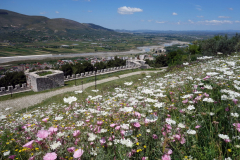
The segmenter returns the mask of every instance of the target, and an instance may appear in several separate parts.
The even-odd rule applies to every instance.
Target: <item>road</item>
[[[47,99],[56,95],[68,92],[74,92],[72,91],[82,90],[82,86],[80,85],[78,86],[76,86],[64,88],[53,91],[48,92],[46,93],[42,93],[34,95],[27,96],[5,101],[0,101],[0,113],[7,114],[18,111],[22,109],[27,108],[29,107],[40,103]],[[123,78],[131,76],[140,74],[144,72],[146,73],[157,72],[163,72],[166,70],[164,69],[163,69],[159,71],[142,71],[134,72],[126,74],[121,75],[118,77],[112,77],[100,80],[97,81],[97,84],[100,84],[115,80],[120,79],[118,78]],[[83,85],[83,90],[85,90],[87,88],[95,85],[95,82],[91,82]],[[9,110],[5,111],[6,108],[12,108]]]

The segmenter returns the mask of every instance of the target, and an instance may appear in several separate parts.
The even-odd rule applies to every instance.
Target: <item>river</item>
[[[22,56],[4,57],[0,57],[0,64],[3,63],[11,62],[16,61],[35,60],[46,59],[53,58],[53,59],[69,57],[86,57],[90,56],[103,57],[110,56],[123,55],[127,55],[143,53],[149,52],[151,49],[156,48],[164,48],[164,46],[167,46],[179,43],[181,44],[185,43],[189,43],[188,42],[172,41],[174,42],[162,44],[157,46],[148,46],[136,47],[138,48],[133,50],[121,52],[101,52],[83,53],[73,53],[55,54],[36,55]]]

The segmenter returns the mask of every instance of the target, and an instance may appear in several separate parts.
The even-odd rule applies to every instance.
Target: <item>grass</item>
[[[26,110],[10,115],[1,115],[2,120],[0,131],[0,148],[2,155],[6,154],[10,151],[12,155],[21,160],[35,157],[35,159],[42,159],[50,153],[55,154],[58,159],[72,159],[76,158],[96,160],[109,159],[120,159],[133,160],[137,159],[180,160],[212,159],[223,160],[236,160],[240,159],[240,119],[239,115],[240,109],[240,91],[239,70],[237,62],[240,57],[230,57],[190,65],[180,69],[174,68],[168,72],[147,75],[143,72],[139,75],[125,78],[98,85],[98,91],[93,91],[94,87],[87,88],[83,93],[77,94],[73,92],[58,95],[46,100],[40,104],[31,107]]]
[[[43,93],[54,91],[59,89],[64,87],[62,87],[58,87],[58,88],[51,89],[43,91],[37,92],[30,91],[26,92],[18,93],[14,93],[11,98],[11,95],[0,96],[0,101],[2,101],[14,99],[27,96],[34,95],[38,94]],[[143,70],[138,69],[134,69],[132,70],[127,70],[111,73],[106,74],[102,75],[97,75],[97,80],[99,80],[111,77],[118,77],[120,75],[126,74],[128,73],[140,71],[145,71]],[[88,77],[81,79],[76,79],[76,81],[74,80],[68,81],[65,82],[65,87],[71,87],[75,85],[75,81],[76,83],[76,85],[80,85],[95,81],[95,77],[94,76],[92,77]],[[159,70],[158,68],[157,70]]]
[[[36,73],[40,76],[44,76],[49,74],[53,74],[52,73],[51,71],[41,71],[43,72],[38,72]]]

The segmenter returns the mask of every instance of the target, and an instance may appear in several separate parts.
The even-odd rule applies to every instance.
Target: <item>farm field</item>
[[[0,144],[1,156],[5,159],[9,158],[22,159],[46,159],[50,158],[67,159],[130,159],[143,159],[141,160],[152,159],[166,160],[175,159],[240,159],[240,139],[239,135],[240,129],[239,117],[240,77],[239,72],[240,68],[239,55],[224,57],[202,57],[198,58],[201,62],[193,64],[184,63],[183,67],[170,70],[165,73],[143,74],[99,85],[96,91],[94,87],[82,91],[72,92],[64,94],[58,95],[35,106],[26,112],[10,113],[11,109],[5,108],[10,114],[1,114]]]

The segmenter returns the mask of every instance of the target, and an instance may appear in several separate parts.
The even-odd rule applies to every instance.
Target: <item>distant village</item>
[[[107,57],[103,57],[99,58],[95,57],[87,58],[82,58],[71,60],[67,59],[63,60],[56,60],[56,62],[48,62],[48,61],[40,63],[41,62],[31,63],[23,63],[18,65],[12,66],[0,67],[0,78],[4,77],[4,74],[7,72],[18,72],[28,70],[32,71],[35,70],[54,69],[60,69],[62,65],[69,64],[74,64],[81,63],[84,61],[89,61],[93,65],[96,63],[104,62],[106,63],[107,61],[114,60],[115,58],[114,56],[111,56]],[[119,56],[117,57],[123,60],[133,60],[135,59],[144,60],[148,59],[151,60],[155,59],[151,56],[152,55],[146,54],[142,55],[138,55],[137,57],[124,56],[120,57]]]

